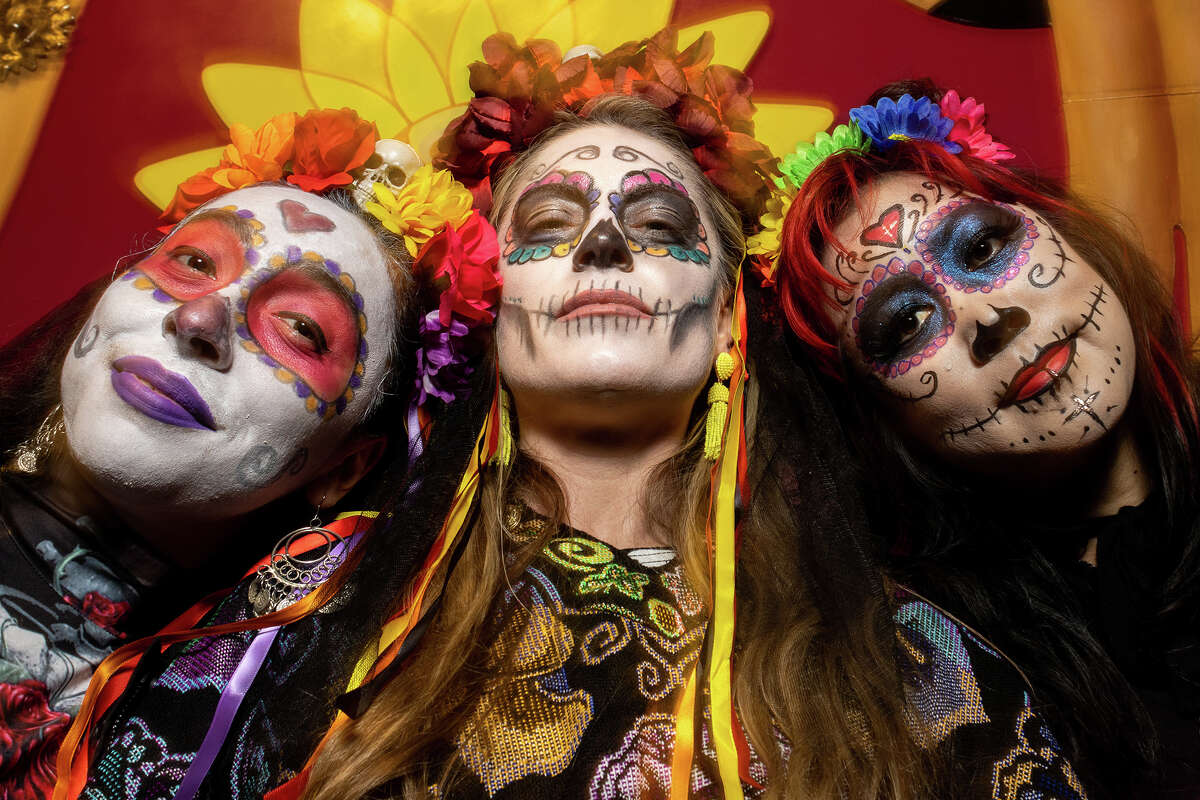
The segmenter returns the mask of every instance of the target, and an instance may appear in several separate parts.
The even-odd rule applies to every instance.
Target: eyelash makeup
[[[625,233],[627,244],[632,252],[641,252],[658,257],[669,256],[679,261],[708,265],[711,256],[705,227],[701,221],[698,210],[683,184],[658,169],[633,170],[622,177],[618,191],[608,194],[609,205]],[[683,212],[659,210],[660,216],[645,226],[637,225],[631,218],[637,208],[639,194],[656,185],[674,191],[687,205]]]
[[[368,349],[365,336],[367,325],[363,299],[356,289],[354,279],[341,269],[337,263],[311,251],[302,252],[299,247],[289,246],[285,253],[271,256],[266,267],[259,270],[243,282],[234,313],[235,329],[245,350],[257,356],[261,362],[271,367],[278,381],[292,385],[297,396],[304,400],[307,410],[325,419],[342,413],[362,383]],[[349,290],[357,312],[356,322],[359,333],[359,344],[356,362],[344,391],[334,400],[327,402],[319,397],[305,380],[267,354],[249,329],[246,313],[254,289],[276,276],[283,268],[307,263],[316,264],[330,273]]]
[[[521,264],[545,259],[551,256],[562,257],[567,255],[578,245],[586,224],[586,215],[573,230],[574,236],[552,242],[522,241],[526,236],[514,237],[514,231],[518,226],[519,213],[513,213],[514,224],[510,225],[505,237],[505,248],[502,254],[508,264]],[[596,209],[600,193],[590,175],[582,171],[567,172],[556,169],[523,189],[519,203],[531,190],[548,185],[558,185],[578,192],[590,209]]]
[[[871,370],[885,377],[892,378],[903,375],[934,355],[947,342],[954,331],[956,316],[945,300],[947,290],[933,271],[915,260],[905,263],[900,257],[893,257],[886,266],[876,266],[869,277],[862,283],[862,293],[855,305],[855,314],[851,323],[858,347]],[[914,314],[928,312],[913,331],[907,329]]]
[[[250,244],[244,249],[244,259],[246,267],[242,274],[246,274],[258,263],[259,257],[258,249],[264,245],[266,240],[262,233],[264,226],[262,222],[256,219],[252,211],[231,205],[209,210],[227,212],[246,222],[250,232]],[[145,273],[135,267],[119,277],[119,280],[130,281],[135,288],[151,292],[154,299],[163,303],[177,303],[181,301],[162,289]]]
[[[1029,252],[1039,234],[1035,221],[1010,206],[973,199],[956,199],[947,203],[929,215],[918,228],[915,247],[925,263],[957,290],[967,293],[979,292],[988,293],[1003,286],[1018,275],[1029,259]],[[987,253],[988,244],[994,240],[1000,244],[997,249]],[[975,263],[974,259],[982,257],[982,261]]]

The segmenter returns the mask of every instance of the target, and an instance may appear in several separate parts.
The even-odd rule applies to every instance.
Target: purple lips
[[[208,405],[195,388],[184,376],[167,370],[156,360],[141,356],[126,356],[113,361],[111,379],[115,391],[124,401],[145,415],[162,422],[182,427],[217,429]]]

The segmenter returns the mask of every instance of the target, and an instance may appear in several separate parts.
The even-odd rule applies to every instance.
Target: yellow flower
[[[776,187],[766,203],[766,209],[759,220],[762,230],[747,240],[747,252],[751,255],[765,255],[774,256],[779,250],[781,243],[780,238],[783,221],[787,214],[795,195],[795,189]]]
[[[457,227],[465,223],[472,212],[472,194],[453,178],[448,170],[434,170],[432,165],[426,165],[415,171],[402,189],[395,193],[382,182],[373,183],[373,189],[377,202],[369,202],[364,205],[365,210],[377,218],[389,230],[402,236],[409,253],[415,257],[423,244],[439,232],[447,224]]]

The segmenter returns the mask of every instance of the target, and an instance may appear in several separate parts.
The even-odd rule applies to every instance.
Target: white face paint
[[[637,132],[610,126],[591,126],[567,134],[542,147],[519,180],[519,188],[498,222],[504,295],[497,333],[501,371],[513,392],[531,389],[542,393],[627,391],[662,393],[695,392],[708,378],[715,356],[722,298],[720,294],[722,258],[708,209],[699,207],[698,177],[661,144]]]
[[[62,397],[69,447],[95,487],[118,507],[193,509],[198,517],[231,517],[258,507],[303,485],[316,474],[371,406],[383,373],[394,326],[394,298],[385,260],[376,238],[362,220],[323,198],[284,186],[266,185],[235,191],[209,203],[180,226],[148,257],[116,280],[104,293],[63,364]]]
[[[1132,391],[1136,353],[1129,319],[1112,289],[1035,210],[959,193],[911,173],[886,174],[864,197],[864,205],[840,222],[834,234],[855,257],[849,260],[827,246],[824,259],[827,270],[852,284],[849,294],[836,293],[845,311],[841,327],[842,349],[860,372],[875,377],[905,436],[954,463],[971,462],[989,470],[1028,467],[1027,459],[994,458],[999,455],[1039,458],[1073,454],[1103,437],[1124,414]]]

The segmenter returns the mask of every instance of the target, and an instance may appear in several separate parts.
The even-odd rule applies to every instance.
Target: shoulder
[[[1031,688],[1020,670],[983,637],[935,605],[902,589],[896,591],[894,619],[911,716],[910,723],[922,746],[945,760],[958,785],[971,785],[970,797],[1005,798],[1039,797],[1045,800],[1083,800],[1087,796],[1076,774],[1049,728],[1037,713]]]

